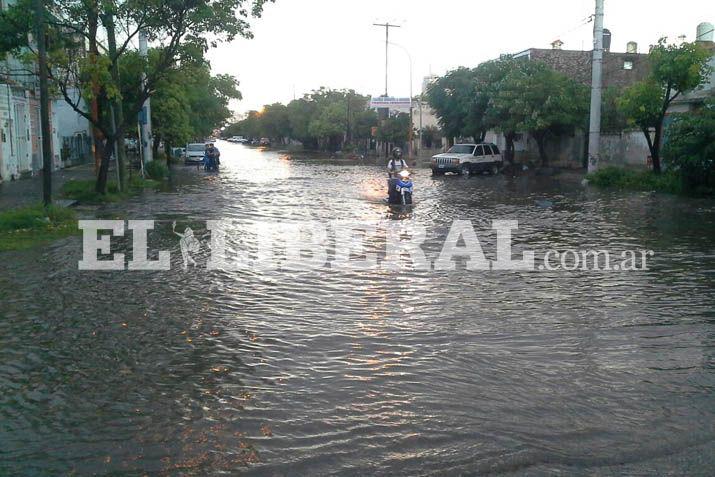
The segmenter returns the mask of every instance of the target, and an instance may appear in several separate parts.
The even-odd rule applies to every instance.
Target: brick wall
[[[650,72],[647,54],[604,52],[603,83],[604,87],[615,86],[621,88],[632,84],[645,78]],[[591,79],[591,73],[592,51],[541,49],[530,49],[530,60],[543,62],[552,68],[584,84],[590,85]],[[632,63],[632,69],[625,69],[624,65],[627,61]]]

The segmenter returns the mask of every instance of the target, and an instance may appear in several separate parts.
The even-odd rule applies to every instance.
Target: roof
[[[592,51],[580,50],[529,48],[513,55],[514,58],[522,58],[532,61],[539,61],[583,84],[590,84],[592,72]],[[645,78],[651,72],[647,53],[627,53],[605,51],[603,62],[603,81],[604,87],[623,87],[628,86]]]

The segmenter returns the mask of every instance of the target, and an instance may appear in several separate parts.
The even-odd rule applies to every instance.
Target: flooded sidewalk
[[[12,181],[5,181],[0,184],[0,211],[20,207],[28,206],[42,202],[43,198],[43,178],[41,174],[29,178]],[[58,200],[63,185],[68,181],[73,180],[87,180],[95,177],[93,164],[83,164],[58,170],[52,173],[52,180],[53,200]]]

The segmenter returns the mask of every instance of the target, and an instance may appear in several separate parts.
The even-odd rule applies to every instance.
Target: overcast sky
[[[235,111],[244,112],[274,102],[287,102],[321,86],[333,88],[351,88],[363,94],[379,95],[384,92],[384,29],[372,25],[386,20],[402,26],[390,30],[390,41],[406,49],[412,57],[414,95],[420,92],[423,77],[429,73],[440,74],[459,66],[472,66],[505,53],[513,53],[532,47],[549,48],[551,42],[558,38],[564,42],[564,49],[591,49],[592,23],[584,23],[594,10],[594,0],[501,0],[488,2],[471,0],[276,0],[276,4],[268,4],[262,18],[253,21],[254,40],[241,39],[221,46],[208,53],[214,73],[230,73],[238,78],[244,99],[231,105]],[[612,31],[612,51],[624,51],[627,41],[636,41],[642,53],[662,35],[674,39],[683,34],[692,42],[698,23],[715,20],[712,0],[606,0],[604,26]],[[408,96],[410,84],[408,55],[399,46],[390,46],[389,91],[390,96]]]

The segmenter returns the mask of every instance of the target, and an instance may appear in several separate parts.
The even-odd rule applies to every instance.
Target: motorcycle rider
[[[401,199],[400,195],[396,188],[397,184],[400,179],[399,174],[401,171],[406,170],[408,166],[406,162],[402,157],[402,151],[398,146],[392,150],[392,158],[388,163],[388,203],[393,204],[400,203]]]
[[[388,170],[388,177],[393,178],[397,177],[400,172],[408,167],[406,161],[402,157],[402,152],[401,148],[397,147],[392,150],[392,159],[389,161],[387,166]]]

